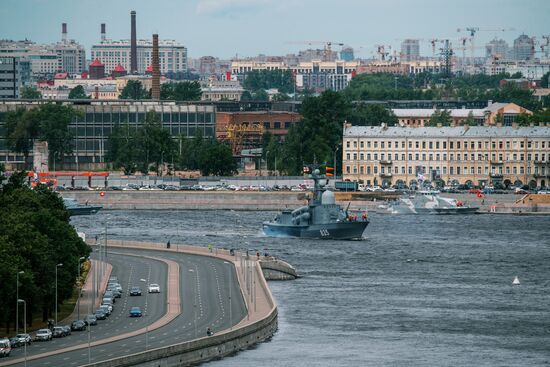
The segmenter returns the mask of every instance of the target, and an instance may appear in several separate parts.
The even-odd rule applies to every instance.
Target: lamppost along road
[[[24,274],[24,271],[18,271],[16,275],[16,301],[17,299],[16,306],[16,335],[18,334],[19,318],[18,314],[19,308],[19,276],[20,274]]]
[[[58,318],[58,268],[64,265],[61,263],[58,264],[56,264],[55,271],[55,326],[57,326]]]
[[[125,294],[121,297],[128,297],[124,307],[119,305],[120,299],[115,303],[114,312],[107,320],[99,321],[97,326],[93,326],[94,341],[141,328],[154,322],[166,312],[166,297],[167,277],[164,263],[140,257],[119,255],[116,253],[125,253],[159,257],[175,261],[180,265],[180,292],[182,313],[166,326],[155,330],[148,330],[146,344],[149,349],[188,341],[195,338],[196,330],[206,330],[209,326],[215,332],[226,329],[239,322],[247,315],[245,303],[241,295],[239,284],[234,271],[230,272],[230,290],[225,287],[216,288],[216,274],[227,274],[227,266],[222,259],[171,252],[118,248],[109,253],[109,261],[113,266],[112,275],[117,275],[124,289],[140,283],[142,279],[147,279],[148,266],[151,265],[151,274],[149,278],[160,285],[161,293],[147,298],[147,317],[137,318],[128,318],[128,310],[134,306],[144,307],[145,297],[131,297]],[[91,363],[120,356],[122,350],[126,354],[141,352],[145,349],[143,335],[133,337],[90,348]],[[82,350],[76,350],[28,362],[30,366],[57,365],[61,360],[68,367],[82,364]],[[69,337],[55,339],[48,343],[48,351],[72,345],[87,343],[86,333],[73,332]],[[194,270],[197,282],[188,282],[190,270]],[[42,353],[40,345],[30,347],[32,354]],[[229,306],[229,292],[239,297],[232,297],[232,307]],[[231,315],[224,314],[223,309],[231,308]],[[18,350],[14,350],[13,357],[17,356]]]

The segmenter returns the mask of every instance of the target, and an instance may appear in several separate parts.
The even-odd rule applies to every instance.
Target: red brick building
[[[240,112],[216,112],[216,138],[221,141],[231,141],[235,153],[241,149],[260,148],[262,143],[261,139],[263,133],[267,131],[277,136],[284,138],[291,126],[299,122],[301,118],[300,114],[295,112],[275,111],[244,111]]]

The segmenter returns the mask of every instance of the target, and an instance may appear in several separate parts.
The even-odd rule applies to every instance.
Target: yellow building
[[[549,185],[550,169],[550,126],[524,127],[467,126],[453,127],[421,127],[353,126],[345,123],[343,134],[343,179],[361,182],[367,185],[393,186],[414,185],[420,176],[440,184],[460,184],[485,185],[499,183],[509,186],[526,184],[543,187]]]

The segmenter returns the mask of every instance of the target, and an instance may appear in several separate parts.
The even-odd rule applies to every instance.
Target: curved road
[[[115,248],[110,250],[107,259],[113,266],[112,274],[118,277],[125,293],[115,304],[115,310],[108,320],[98,321],[98,325],[91,328],[92,341],[139,329],[159,319],[166,311],[166,264],[152,259],[122,255],[125,253],[149,256],[176,261],[180,267],[180,292],[182,313],[167,325],[149,333],[90,348],[91,363],[143,351],[147,341],[148,349],[182,342],[205,336],[206,328],[210,326],[213,331],[225,329],[236,324],[246,316],[246,309],[241,293],[234,266],[219,259],[209,257],[161,251]],[[88,348],[28,361],[27,366],[75,366],[88,364]],[[74,332],[71,336],[49,342],[35,343],[26,349],[29,355],[46,352],[72,345],[88,343],[88,332]],[[146,287],[139,279],[147,279],[150,271],[150,283],[160,283],[161,294],[148,294],[148,304],[145,312]],[[145,317],[129,319],[128,311],[131,306],[140,306],[144,312]],[[127,295],[128,286],[139,285],[145,293],[140,297],[131,297]],[[23,357],[23,348],[14,349],[9,359]],[[231,308],[229,301],[231,292]]]

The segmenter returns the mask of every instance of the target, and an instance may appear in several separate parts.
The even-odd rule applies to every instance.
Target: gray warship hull
[[[307,225],[288,225],[271,222],[267,222],[263,223],[263,231],[267,236],[276,237],[318,238],[321,239],[335,239],[342,240],[361,239],[369,221],[362,221],[360,222],[345,222]]]

